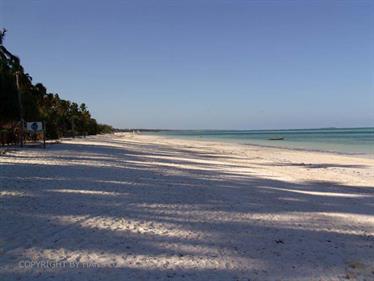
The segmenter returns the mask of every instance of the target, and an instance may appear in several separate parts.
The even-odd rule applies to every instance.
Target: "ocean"
[[[279,130],[177,130],[161,131],[153,134],[182,138],[186,138],[202,140],[215,140],[252,145],[268,146],[295,149],[334,152],[348,154],[374,155],[374,128],[325,128],[323,129],[301,129]]]

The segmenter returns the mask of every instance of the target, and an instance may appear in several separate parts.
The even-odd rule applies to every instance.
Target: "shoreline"
[[[315,149],[301,148],[283,147],[281,146],[260,144],[248,143],[232,140],[228,140],[211,138],[211,139],[203,137],[204,138],[188,137],[168,135],[158,135],[154,134],[140,133],[140,135],[149,136],[162,137],[174,139],[197,141],[222,143],[223,144],[230,144],[237,145],[250,146],[264,148],[276,149],[289,151],[312,152],[331,154],[337,155],[354,157],[366,159],[374,159],[374,153],[359,153],[351,152],[353,153],[346,152],[334,151]],[[123,133],[114,133],[117,134],[125,134]]]
[[[336,153],[336,152],[315,151],[291,149],[285,148],[269,147],[258,145],[248,145],[241,143],[204,139],[176,138],[163,135],[141,135],[130,136],[130,138],[139,139],[146,142],[151,142],[172,147],[193,147],[197,146],[201,149],[209,149],[210,153],[219,154],[240,155],[241,158],[254,157],[266,162],[274,162],[278,165],[289,163],[305,170],[298,170],[284,168],[278,169],[272,166],[272,171],[268,171],[273,177],[277,171],[281,179],[286,175],[287,180],[298,181],[302,181],[304,177],[314,179],[314,177],[320,177],[321,181],[324,180],[320,171],[327,172],[327,181],[343,182],[348,185],[352,185],[356,182],[366,182],[366,186],[374,187],[374,172],[370,172],[370,167],[374,171],[374,158],[366,157],[360,157],[356,155]],[[359,170],[355,170],[354,167],[361,167],[365,167],[366,174]],[[328,168],[314,169],[310,169],[307,167],[318,167],[322,164]],[[370,180],[366,181],[356,177],[363,177],[366,175],[370,176]],[[333,176],[332,170],[338,173]],[[345,176],[350,176],[344,180]]]

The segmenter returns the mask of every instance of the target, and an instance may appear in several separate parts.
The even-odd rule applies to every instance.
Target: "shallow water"
[[[153,134],[164,135],[182,138],[188,138],[227,141],[245,144],[249,144],[297,149],[314,150],[353,154],[363,154],[374,155],[374,128],[345,128],[343,129],[331,128],[325,129],[308,129],[286,130],[183,130],[161,131]],[[272,138],[284,138],[281,140],[269,140]]]

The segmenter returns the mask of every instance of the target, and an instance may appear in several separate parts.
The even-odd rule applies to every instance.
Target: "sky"
[[[39,0],[0,0],[0,26],[8,29],[4,44],[10,51],[19,56],[25,69],[33,78],[33,82],[42,82],[50,92],[57,93],[63,98],[86,103],[92,114],[100,122],[110,124],[118,128],[211,129],[264,129],[374,126],[374,1],[238,1],[203,0],[175,1],[125,1],[73,0],[61,1]]]

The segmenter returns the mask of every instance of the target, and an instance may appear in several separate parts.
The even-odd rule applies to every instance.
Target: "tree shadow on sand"
[[[221,156],[209,155],[186,148],[175,148],[158,145],[142,145],[142,151],[138,151],[141,144],[129,144],[125,148],[115,146],[111,145],[59,145],[52,148],[52,153],[40,157],[48,162],[40,164],[36,158],[34,164],[1,164],[1,231],[0,280],[9,280],[146,280],[150,278],[157,280],[291,280],[327,278],[374,277],[369,265],[374,264],[372,219],[374,214],[374,189],[358,186],[347,186],[334,182],[313,181],[294,183],[261,177],[242,172],[241,168],[254,168],[244,164],[226,165]],[[20,262],[32,259],[39,261],[76,262],[78,267],[67,266],[56,268],[22,268]],[[362,221],[352,224],[352,216],[358,216]]]

